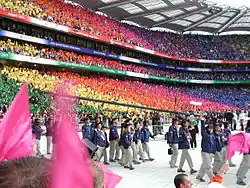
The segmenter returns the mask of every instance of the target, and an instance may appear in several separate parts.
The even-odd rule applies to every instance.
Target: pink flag
[[[227,156],[227,160],[231,158],[234,154],[235,152],[244,153],[249,153],[250,139],[250,135],[249,133],[245,133],[241,132],[233,135],[229,135],[228,139]]]
[[[99,163],[99,166],[102,167],[102,168],[104,172],[104,178],[105,188],[115,188],[118,184],[121,181],[122,177],[114,173],[109,169],[102,163]]]
[[[57,97],[56,99],[57,107],[58,105],[57,114],[58,122],[56,130],[56,134],[55,150],[53,158],[53,167],[52,188],[93,188],[92,166],[90,164],[89,157],[87,149],[80,139],[76,131],[76,125],[72,117],[74,113],[72,109],[73,105],[73,101],[63,98]]]
[[[29,101],[27,84],[24,84],[14,99],[3,119],[0,125],[0,161],[7,160],[11,160],[26,156],[32,153],[33,149],[33,141],[31,121],[29,106]]]

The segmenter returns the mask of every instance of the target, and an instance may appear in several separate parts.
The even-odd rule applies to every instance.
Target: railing
[[[125,71],[114,69],[107,68],[96,66],[66,62],[52,60],[43,58],[26,56],[15,54],[3,52],[0,52],[0,59],[12,60],[16,61],[32,63],[35,64],[48,65],[78,69],[83,69],[91,71],[101,72],[111,74],[133,77],[146,79],[157,80],[167,82],[187,83],[206,84],[250,84],[250,80],[239,80],[235,81],[219,80],[197,80],[179,79],[163,77],[159,76],[155,76],[147,74],[143,74],[129,71]]]

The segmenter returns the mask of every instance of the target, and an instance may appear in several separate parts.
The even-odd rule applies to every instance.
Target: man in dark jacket
[[[91,140],[92,137],[93,129],[91,125],[90,120],[89,118],[85,118],[84,121],[83,125],[82,126],[82,135],[83,139],[87,139]]]
[[[106,134],[107,127],[106,126],[102,126],[102,130],[105,136],[105,139],[106,145],[103,150],[101,157],[101,158],[104,157],[104,164],[109,165],[108,158],[107,149],[109,146],[109,142],[107,136],[107,132]]]
[[[216,144],[216,140],[213,131],[213,125],[211,125],[211,124],[206,127],[205,126],[205,118],[203,117],[201,117],[201,132],[202,138],[201,145],[202,149],[201,153],[202,159],[202,163],[197,177],[195,178],[202,182],[206,182],[205,181],[203,178],[205,175],[206,173],[208,176],[210,180],[214,175],[212,169],[212,163],[213,157],[216,151],[217,151]]]
[[[179,167],[177,171],[178,172],[182,172],[182,173],[186,172],[182,169],[185,162],[187,159],[188,164],[190,168],[190,173],[193,174],[197,172],[197,171],[193,169],[193,164],[192,159],[190,155],[188,150],[190,149],[189,138],[190,140],[190,134],[188,130],[188,122],[184,120],[182,123],[182,125],[179,131],[179,139],[178,148],[183,151],[182,152]]]
[[[110,144],[110,162],[116,162],[114,161],[119,160],[120,154],[119,139],[118,128],[117,123],[118,125],[118,119],[116,118],[114,118],[111,123],[110,126],[109,138]]]
[[[170,168],[177,168],[176,164],[179,152],[178,154],[178,145],[179,141],[178,134],[178,128],[177,130],[178,121],[177,119],[173,119],[172,121],[172,125],[169,127],[168,136],[167,135],[168,139],[167,140],[169,145],[172,149],[173,150],[173,154],[171,155],[171,159],[169,163],[170,164]]]
[[[122,139],[121,137],[123,144],[125,155],[124,169],[125,168],[130,168],[128,169],[132,170],[134,169],[133,165],[132,152],[131,144],[132,140],[130,129],[131,129],[131,124],[127,123],[125,124],[124,125],[124,129],[122,135]]]
[[[149,161],[153,161],[154,160],[151,156],[150,154],[149,139],[150,137],[154,139],[154,137],[150,131],[149,131],[148,127],[148,123],[149,122],[145,121],[143,123],[143,128],[141,130],[141,139],[143,151],[146,152]]]
[[[137,152],[135,157],[135,161],[138,161],[138,153],[139,155],[139,156],[143,163],[144,161],[145,163],[145,158],[143,150],[141,141],[142,139],[141,126],[141,122],[136,122],[135,127],[135,132],[133,137],[133,141],[134,141],[136,146],[136,150]]]
[[[104,150],[107,144],[106,141],[105,135],[103,131],[101,130],[102,126],[102,125],[103,124],[99,123],[97,124],[96,125],[96,129],[94,129],[92,139],[91,137],[91,141],[98,147],[98,149],[94,158],[92,159],[99,161],[100,161],[101,158],[103,154],[103,150]]]
[[[223,165],[222,153],[223,143],[223,136],[221,131],[221,127],[218,123],[214,125],[214,132],[216,147],[216,151],[214,156],[213,173],[216,175],[220,169]]]
[[[41,127],[40,119],[38,118],[36,118],[33,123],[32,126],[32,132],[35,136],[36,140],[35,141],[36,154],[37,156],[41,156],[40,145],[41,136],[44,131]]]

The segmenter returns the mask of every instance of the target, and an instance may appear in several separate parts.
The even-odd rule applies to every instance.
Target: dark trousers
[[[231,129],[232,131],[236,130],[237,123],[235,119],[232,120]]]
[[[242,131],[244,131],[244,123],[243,125],[244,120],[242,119],[240,119],[241,132]]]
[[[197,148],[196,134],[191,134],[191,138],[190,142],[191,148]]]

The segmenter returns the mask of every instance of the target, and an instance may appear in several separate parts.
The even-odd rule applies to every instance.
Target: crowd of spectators
[[[61,61],[74,63],[78,63],[83,64],[115,69],[125,71],[130,71],[138,73],[147,74],[155,76],[160,76],[169,78],[182,79],[187,79],[210,80],[232,80],[230,81],[239,80],[250,80],[250,73],[229,73],[231,72],[225,73],[209,72],[200,74],[200,72],[177,71],[175,70],[162,69],[145,66],[135,64],[131,64],[125,63],[115,60],[106,59],[98,57],[76,54],[78,53],[63,50],[59,50],[51,48],[44,48],[41,46],[35,46],[31,44],[17,42],[10,39],[5,40],[0,40],[0,51],[7,52],[29,56],[39,57]]]
[[[182,35],[171,33],[152,31],[137,27],[123,24],[108,17],[97,14],[89,10],[76,5],[68,4],[60,0],[33,0],[27,1],[21,0],[17,1],[9,0],[2,0],[0,3],[0,7],[7,9],[11,11],[45,20],[70,27],[101,36],[106,38],[123,42],[166,53],[175,56],[186,58],[212,59],[231,60],[240,60],[249,59],[250,49],[249,41],[250,37],[246,36],[218,36]]]
[[[55,92],[56,83],[69,80],[72,86],[68,88],[69,93],[75,96],[108,101],[154,108],[174,111],[193,110],[194,106],[190,104],[190,101],[202,102],[202,106],[199,106],[200,109],[209,111],[212,110],[223,111],[226,109],[230,109],[247,108],[247,101],[250,101],[250,96],[248,92],[236,88],[232,89],[222,89],[200,88],[199,87],[189,88],[184,86],[162,85],[158,85],[146,83],[139,81],[122,80],[118,79],[94,75],[88,75],[86,76],[75,73],[65,72],[57,72],[50,69],[50,71],[46,70],[45,68],[41,71],[34,69],[11,67],[5,65],[1,71],[1,74],[6,76],[9,80],[13,80],[20,83],[25,82],[29,83],[32,88],[40,91],[51,92]],[[126,107],[120,107],[108,104],[103,105],[99,105],[98,108],[107,108],[111,110],[127,111]],[[95,106],[96,102],[91,104]]]

